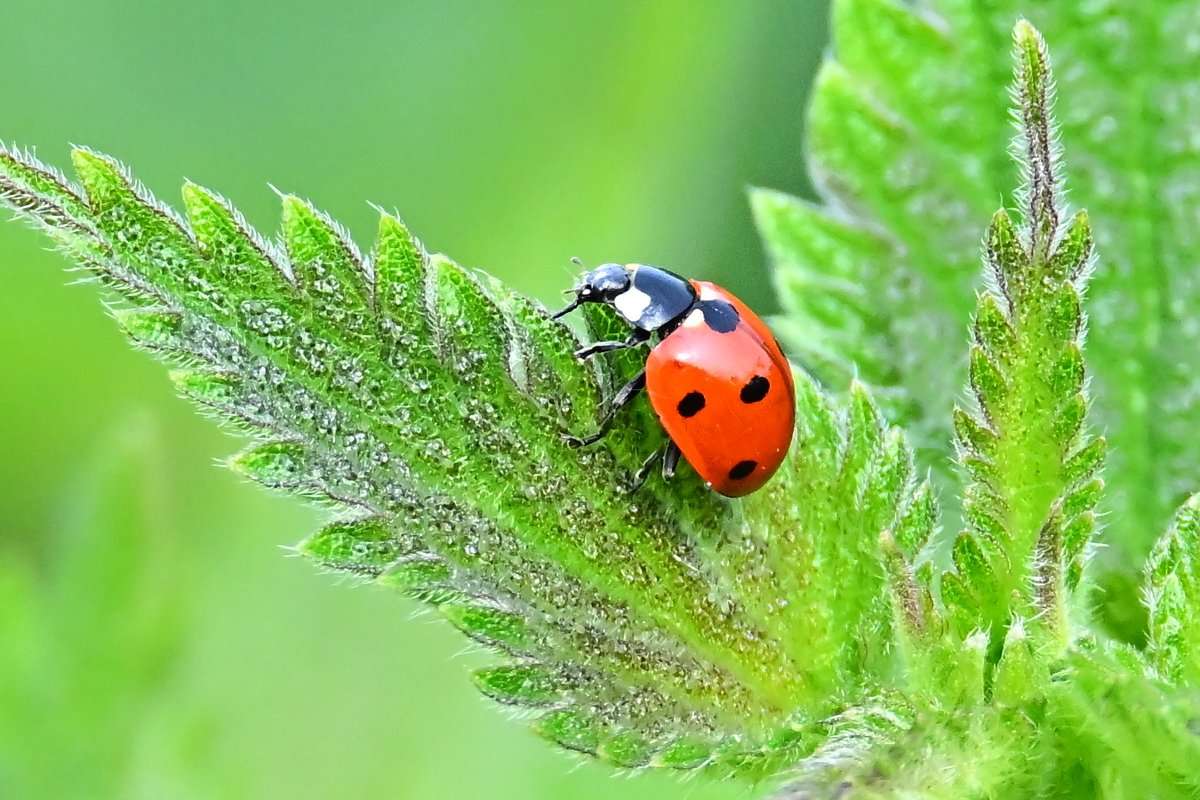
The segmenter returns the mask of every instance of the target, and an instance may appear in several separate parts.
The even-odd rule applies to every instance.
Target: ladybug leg
[[[646,380],[645,370],[642,370],[620,390],[615,395],[608,410],[600,422],[596,433],[582,438],[566,435],[562,437],[570,447],[577,448],[593,444],[602,439],[613,422],[616,414],[620,409],[631,402],[645,388]]]
[[[642,464],[634,475],[632,483],[631,493],[639,490],[644,484],[657,462],[662,461],[662,473],[664,480],[669,480],[674,477],[677,465],[681,455],[681,451],[674,441],[670,440],[667,445],[651,454]]]
[[[630,492],[633,493],[641,489],[656,463],[663,458],[669,448],[659,448],[646,459],[635,473],[633,477]]]
[[[669,480],[674,477],[679,460],[681,456],[681,450],[675,442],[671,440],[666,447],[663,456],[662,473],[664,480]]]
[[[647,342],[651,338],[651,333],[636,327],[624,341],[604,341],[591,344],[576,351],[575,356],[580,359],[586,359],[597,354],[607,352],[635,347]]]

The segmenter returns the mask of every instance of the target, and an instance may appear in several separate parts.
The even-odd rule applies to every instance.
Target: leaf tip
[[[531,707],[543,707],[552,705],[561,699],[562,692],[555,675],[544,668],[531,665],[508,665],[477,670],[470,676],[477,689],[487,696],[503,704]]]
[[[1048,76],[1048,57],[1045,42],[1039,31],[1027,19],[1021,18],[1014,26],[1013,36],[1021,76],[1023,80],[1022,90],[1028,90],[1031,97],[1038,95]]]
[[[534,722],[531,727],[535,734],[554,742],[565,748],[586,753],[595,753],[601,741],[601,733],[594,720],[578,710],[565,710],[548,714]]]
[[[502,609],[466,602],[468,603],[447,603],[439,608],[444,617],[457,628],[471,638],[486,645],[510,652],[520,652],[528,648],[533,636],[525,620],[518,615]]]
[[[111,163],[111,161],[104,156],[88,148],[81,146],[76,146],[71,149],[71,160],[76,169],[84,169],[93,168]]]
[[[166,347],[179,335],[183,324],[182,316],[178,311],[135,308],[117,308],[112,311],[114,319],[123,332],[137,343],[149,347]]]
[[[130,180],[123,166],[117,161],[111,157],[82,146],[72,147],[71,154],[72,162],[78,176],[89,194],[99,185],[110,183],[115,179],[122,183],[129,184]]]
[[[999,266],[1008,266],[1019,260],[1019,238],[1016,225],[1007,210],[1002,208],[995,212],[988,226],[986,237],[986,243],[990,254],[994,255]]]
[[[194,182],[189,179],[185,179],[181,188],[181,193],[185,203],[189,206],[199,201],[206,200],[209,196],[206,190]]]
[[[398,235],[407,238],[412,236],[406,225],[394,214],[378,208],[379,214],[378,231],[381,238],[385,235]]]
[[[308,216],[311,209],[309,205],[299,197],[290,193],[281,193],[280,198],[284,222],[285,226],[289,220],[294,220],[301,217]]]
[[[1027,42],[1041,43],[1041,38],[1040,34],[1030,21],[1023,17],[1018,19],[1014,26],[1014,39],[1020,46]]]

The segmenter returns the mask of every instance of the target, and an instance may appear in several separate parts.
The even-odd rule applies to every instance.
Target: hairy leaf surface
[[[932,519],[902,434],[887,427],[861,384],[835,407],[805,374],[798,375],[800,429],[792,456],[770,488],[739,504],[716,496],[687,468],[669,487],[657,478],[633,494],[630,475],[664,436],[644,404],[629,412],[602,445],[577,452],[561,439],[595,429],[600,403],[636,366],[628,357],[583,364],[572,355],[580,340],[539,306],[487,276],[426,251],[397,218],[383,214],[374,247],[362,254],[339,225],[296,196],[283,196],[282,231],[274,241],[256,234],[226,200],[194,184],[184,186],[185,219],[157,202],[111,158],[81,149],[73,153],[80,188],[22,152],[0,152],[0,199],[41,226],[117,296],[116,319],[133,340],[173,364],[178,390],[221,419],[232,420],[255,440],[230,466],[266,486],[317,498],[334,509],[330,524],[299,547],[310,558],[436,605],[454,626],[508,659],[475,675],[476,686],[499,702],[534,710],[536,731],[568,748],[591,753],[623,766],[709,767],[724,772],[759,772],[810,749],[828,732],[821,720],[871,698],[891,666],[892,614],[876,553],[881,531],[901,527],[925,536]],[[613,318],[592,310],[586,319],[593,334],[612,328]]]
[[[1089,349],[1096,415],[1112,446],[1110,539],[1117,555],[1135,563],[1144,556],[1181,496],[1192,491],[1200,460],[1191,438],[1200,425],[1200,394],[1194,391],[1195,354],[1200,351],[1200,327],[1194,324],[1200,280],[1192,262],[1200,244],[1200,164],[1194,157],[1194,126],[1200,110],[1200,78],[1193,65],[1200,50],[1200,6],[1187,0],[1038,3],[929,0],[910,5],[896,0],[835,0],[833,56],[820,71],[809,114],[808,163],[821,200],[813,203],[762,191],[753,196],[759,224],[772,255],[793,352],[834,387],[853,372],[872,385],[914,437],[924,464],[933,467],[947,501],[953,499],[949,412],[958,397],[962,347],[977,277],[976,220],[988,218],[1018,176],[998,144],[1007,140],[1005,118],[1009,31],[1023,14],[1046,36],[1065,68],[1057,76],[1058,90],[1072,99],[1060,117],[1061,144],[1071,157],[1073,192],[1086,199],[1101,255],[1089,291],[1093,335]]]

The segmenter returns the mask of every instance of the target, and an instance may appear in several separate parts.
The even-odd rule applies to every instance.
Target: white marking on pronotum
[[[709,301],[719,299],[719,296],[712,286],[706,285],[701,285],[699,296],[701,301]]]
[[[688,315],[682,323],[683,327],[697,327],[704,324],[704,316],[702,310],[698,308],[689,313]]]
[[[640,321],[644,313],[651,304],[651,296],[631,285],[627,290],[616,296],[613,301],[613,305],[620,314],[630,322],[635,324]]]

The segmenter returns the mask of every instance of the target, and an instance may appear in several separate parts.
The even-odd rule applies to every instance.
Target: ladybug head
[[[581,283],[573,290],[576,297],[567,307],[552,316],[558,319],[584,303],[591,302],[609,303],[630,288],[631,282],[629,270],[622,265],[611,263],[598,266],[585,274]]]

